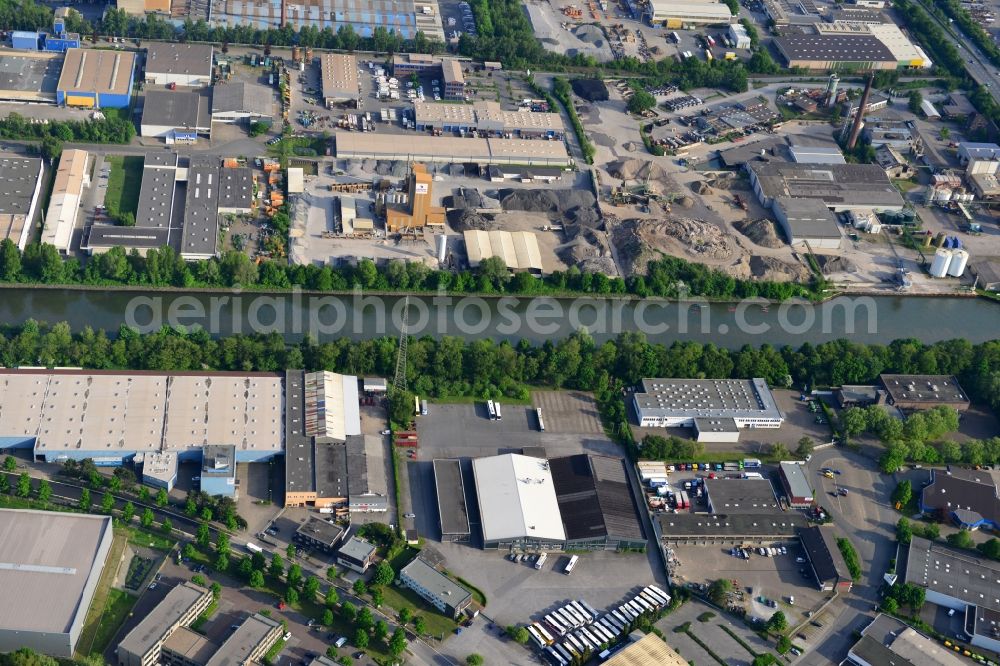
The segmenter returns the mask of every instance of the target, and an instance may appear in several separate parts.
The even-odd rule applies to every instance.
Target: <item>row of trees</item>
[[[242,252],[228,251],[217,257],[188,264],[170,247],[149,250],[145,257],[118,247],[98,256],[82,266],[76,258],[63,258],[51,244],[29,243],[22,253],[9,238],[0,242],[0,281],[11,283],[174,286],[179,287],[256,287],[282,291],[295,286],[314,291],[346,291],[354,288],[398,291],[537,295],[573,293],[592,294],[631,294],[643,298],[652,296],[670,298],[684,295],[723,299],[760,297],[779,301],[794,297],[814,298],[819,295],[818,285],[805,286],[789,283],[736,279],[718,270],[669,256],[649,262],[647,275],[637,275],[626,281],[599,273],[584,272],[574,267],[539,279],[524,271],[511,275],[500,258],[485,259],[476,271],[452,272],[431,269],[419,262],[391,261],[382,268],[366,257],[355,266],[336,268],[265,261],[258,265]]]
[[[19,113],[12,112],[0,121],[0,138],[8,139],[39,140],[51,139],[60,142],[103,143],[128,144],[135,135],[135,126],[129,121],[113,116],[97,120],[67,120],[63,121],[51,120],[45,123],[31,122]]]
[[[697,342],[676,342],[668,346],[651,343],[640,333],[625,333],[598,346],[587,333],[579,333],[535,347],[525,340],[515,344],[484,339],[468,341],[454,337],[410,339],[406,379],[413,392],[430,397],[527,398],[527,386],[548,386],[600,391],[619,386],[635,386],[643,377],[707,378],[763,377],[776,386],[805,383],[811,386],[873,383],[881,373],[956,375],[970,397],[1000,409],[1000,340],[974,345],[964,339],[927,344],[905,338],[886,345],[865,345],[842,340],[777,349],[769,345],[729,350]],[[21,327],[0,330],[0,364],[7,367],[31,365],[168,370],[278,371],[287,368],[336,371],[359,375],[392,376],[395,370],[397,340],[391,336],[355,341],[344,338],[321,343],[307,336],[300,344],[288,346],[279,334],[236,335],[214,340],[203,330],[185,332],[168,328],[145,336],[123,327],[113,340],[104,332],[86,328],[75,334],[65,322],[48,327],[30,320]]]

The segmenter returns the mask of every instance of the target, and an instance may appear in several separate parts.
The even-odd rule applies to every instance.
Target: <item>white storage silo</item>
[[[930,270],[931,277],[942,278],[946,277],[953,254],[951,250],[944,248],[939,248],[936,252]]]
[[[952,257],[947,272],[948,276],[955,277],[961,277],[963,274],[969,258],[969,253],[965,250],[960,249],[952,251]]]

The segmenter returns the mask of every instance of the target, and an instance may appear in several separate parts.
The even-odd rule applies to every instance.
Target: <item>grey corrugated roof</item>
[[[846,204],[857,206],[903,206],[904,202],[899,192],[892,185],[885,173],[877,164],[826,164],[822,165],[795,163],[786,163],[754,161],[746,163],[757,179],[766,198],[788,197],[822,199],[828,206]]]
[[[177,74],[196,74],[211,77],[213,46],[208,44],[161,42],[148,42],[146,47],[147,53],[145,67],[146,74],[158,73]]]
[[[549,460],[566,535],[568,541],[608,537],[643,539],[645,535],[640,524],[633,496],[629,486],[622,459],[605,456],[577,455]]]
[[[207,662],[205,666],[242,666],[249,663],[252,652],[271,635],[281,628],[281,624],[277,621],[268,617],[255,613],[242,622],[236,630],[229,635],[216,652]]]
[[[691,513],[657,514],[656,518],[659,523],[664,538],[677,537],[704,537],[719,536],[732,538],[739,537],[788,537],[796,535],[798,530],[808,525],[803,514],[777,511],[768,514],[726,513],[707,514]]]
[[[460,462],[456,459],[434,459],[433,466],[436,492],[439,511],[440,525],[443,535],[458,534],[467,535],[471,533]]]
[[[841,238],[840,226],[834,215],[821,200],[813,199],[800,199],[785,197],[777,198],[774,205],[780,207],[795,239],[804,238]]]
[[[870,34],[801,34],[776,37],[774,43],[781,53],[789,60],[798,60],[824,62],[895,62],[895,57],[892,52],[881,40]]]
[[[167,90],[151,88],[145,92],[141,125],[164,126],[188,129],[206,128],[210,127],[210,119],[208,111],[208,96],[195,91]]]
[[[223,84],[218,84],[214,86],[212,102],[212,113],[240,112],[263,116],[272,116],[274,111],[274,96],[271,88],[259,84],[247,82],[230,82]]]

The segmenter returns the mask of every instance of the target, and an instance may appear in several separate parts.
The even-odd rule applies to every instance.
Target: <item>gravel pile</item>
[[[514,210],[528,212],[562,214],[574,209],[581,208],[594,207],[596,203],[593,193],[589,190],[547,190],[501,189],[498,193],[499,200],[504,210]]]

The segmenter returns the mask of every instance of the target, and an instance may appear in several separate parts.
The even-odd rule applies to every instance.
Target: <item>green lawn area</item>
[[[398,611],[404,607],[409,607],[414,610],[425,619],[427,633],[434,636],[441,636],[446,637],[453,632],[457,625],[454,620],[441,614],[438,610],[426,602],[411,590],[390,585],[383,588],[383,597],[385,605]]]
[[[290,158],[299,157],[313,157],[324,156],[329,143],[328,139],[321,136],[311,137],[295,137],[287,136],[276,144],[268,147],[267,151],[269,155],[280,159],[283,165],[288,166]]]
[[[105,198],[105,205],[109,213],[113,215],[131,212],[134,216],[137,211],[144,159],[140,156],[131,156],[109,155],[105,159],[111,168]]]
[[[108,562],[98,583],[96,591],[77,644],[77,653],[84,656],[93,653],[101,654],[116,632],[137,599],[121,590],[111,588],[117,568],[128,541],[125,535],[116,530],[108,557]]]
[[[176,539],[167,536],[155,529],[148,530],[137,525],[131,525],[127,527],[117,527],[115,532],[120,531],[126,534],[129,542],[134,545],[153,548],[158,550],[167,551],[171,550],[176,544]]]

